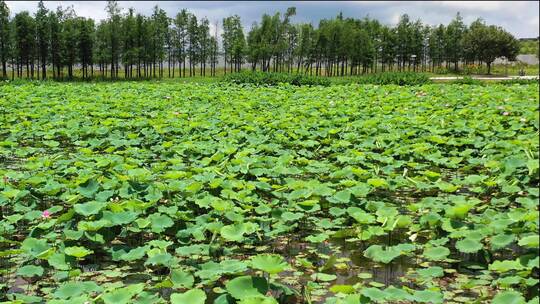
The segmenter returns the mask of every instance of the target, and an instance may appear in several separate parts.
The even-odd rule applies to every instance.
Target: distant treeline
[[[116,1],[108,1],[106,8],[109,17],[97,24],[92,18],[78,17],[72,7],[48,11],[40,0],[37,12],[32,16],[27,10],[11,16],[5,1],[0,0],[0,58],[2,66],[2,77],[55,78],[72,78],[76,68],[80,77],[140,78],[159,77],[215,76],[218,62],[225,62],[225,73],[236,72],[246,68],[247,63],[252,70],[279,72],[291,72],[319,76],[355,75],[383,71],[432,71],[438,68],[457,70],[465,64],[486,64],[489,72],[494,59],[502,56],[512,61],[519,52],[520,44],[516,38],[499,26],[487,25],[480,18],[466,26],[459,14],[447,25],[429,26],[418,20],[414,21],[402,14],[396,26],[389,26],[367,17],[362,19],[344,18],[341,13],[333,19],[322,19],[316,27],[309,23],[295,24],[290,21],[297,11],[293,6],[283,14],[265,15],[246,32],[238,15],[223,18],[219,38],[216,30],[211,33],[208,18],[201,19],[184,9],[171,18],[156,5],[151,16],[145,16],[130,9],[123,13]]]

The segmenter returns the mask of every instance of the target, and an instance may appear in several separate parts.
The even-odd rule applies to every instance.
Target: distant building
[[[537,56],[534,54],[521,54],[516,56],[516,61],[517,61],[530,65],[539,64],[539,60]],[[502,64],[506,63],[506,60],[503,58],[498,58],[493,62],[496,64]]]

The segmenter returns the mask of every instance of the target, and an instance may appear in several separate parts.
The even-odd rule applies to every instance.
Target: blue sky
[[[297,22],[312,22],[317,25],[319,19],[332,17],[341,11],[347,17],[361,18],[367,15],[387,24],[395,24],[400,14],[406,13],[414,19],[419,18],[428,24],[448,23],[459,10],[467,24],[481,16],[487,23],[501,25],[517,37],[537,37],[539,33],[539,1],[367,1],[242,1],[118,1],[122,8],[134,7],[136,11],[145,14],[150,14],[153,6],[157,4],[171,16],[175,15],[181,8],[186,8],[200,17],[207,17],[212,25],[230,15],[238,13],[247,29],[254,22],[260,19],[263,13],[273,14],[277,11],[284,12],[288,6],[296,6],[297,14],[293,20]],[[98,20],[106,18],[105,7],[106,1],[46,1],[44,6],[53,9],[60,5],[64,7],[72,5],[79,16],[90,17]],[[37,5],[37,1],[6,1],[13,14],[23,10],[35,12]]]

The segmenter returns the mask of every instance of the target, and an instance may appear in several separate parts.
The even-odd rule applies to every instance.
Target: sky
[[[119,1],[119,5],[126,11],[131,6],[138,12],[149,15],[156,4],[167,12],[171,18],[181,9],[185,8],[200,18],[207,17],[212,25],[220,21],[225,17],[236,14],[240,16],[244,25],[248,30],[252,23],[258,21],[264,13],[273,14],[277,12],[285,12],[287,7],[295,6],[297,15],[293,17],[293,22],[311,22],[316,25],[320,19],[335,17],[341,10],[345,17],[362,18],[366,16],[377,19],[383,23],[392,25],[396,23],[400,15],[405,13],[415,20],[419,18],[426,24],[435,25],[442,23],[447,25],[459,11],[467,25],[479,17],[483,18],[488,24],[495,24],[503,27],[518,38],[530,38],[539,36],[539,1],[365,1],[194,1]],[[106,19],[105,7],[106,1],[46,1],[45,6],[50,9],[54,9],[58,6],[66,7],[73,5],[78,16],[89,17],[97,20]],[[32,13],[36,11],[38,1],[5,1],[13,14],[27,9]]]

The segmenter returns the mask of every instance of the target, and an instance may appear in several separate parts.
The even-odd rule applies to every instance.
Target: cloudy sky
[[[312,22],[316,25],[320,19],[333,17],[342,10],[345,17],[353,17],[360,18],[367,15],[388,24],[395,24],[401,14],[406,13],[414,19],[420,18],[426,23],[431,24],[448,23],[458,11],[463,15],[465,23],[469,23],[479,17],[483,18],[488,24],[496,24],[502,26],[519,38],[530,37],[537,37],[539,33],[539,1],[433,1],[429,2],[417,1],[292,1],[275,1],[271,2],[255,1],[201,1],[197,2],[171,1],[119,1],[120,6],[124,8],[133,7],[138,12],[149,15],[153,6],[157,4],[173,17],[181,8],[186,8],[200,17],[207,17],[212,25],[226,16],[234,14],[240,15],[244,24],[248,28],[254,22],[260,19],[263,13],[272,14],[277,11],[284,12],[288,6],[296,6],[297,14],[293,20],[297,22]],[[90,17],[98,20],[106,18],[105,7],[106,1],[45,1],[45,7],[54,9],[60,5],[64,7],[72,5],[79,16]],[[13,14],[23,10],[35,12],[38,1],[6,1]]]

